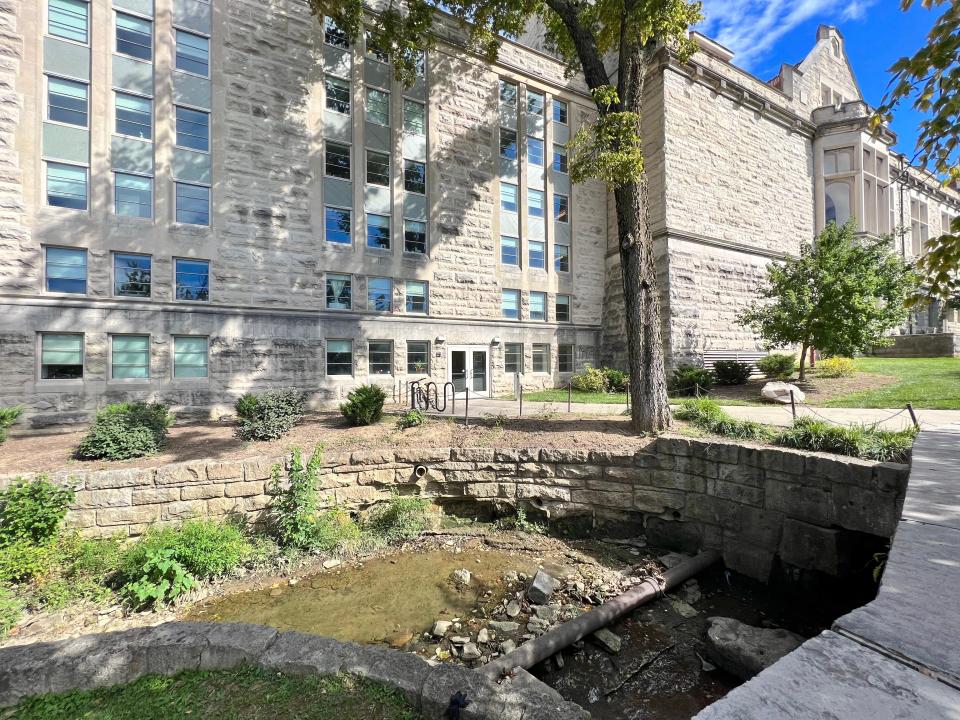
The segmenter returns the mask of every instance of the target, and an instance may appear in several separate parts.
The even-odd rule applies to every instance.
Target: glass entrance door
[[[471,370],[472,380],[472,391],[478,394],[486,394],[487,390],[487,350],[472,350],[472,366]]]
[[[463,393],[467,386],[467,351],[463,350],[452,350],[450,366],[451,378],[456,393]]]
[[[449,380],[453,383],[456,394],[463,395],[468,388],[471,396],[486,396],[489,391],[489,353],[487,347],[478,347],[463,346],[449,348]]]

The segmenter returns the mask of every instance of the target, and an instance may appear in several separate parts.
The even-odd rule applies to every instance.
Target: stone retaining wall
[[[353,674],[399,689],[426,720],[446,718],[451,695],[460,691],[471,701],[462,717],[483,720],[552,720],[559,718],[587,720],[590,715],[577,705],[563,700],[558,693],[524,672],[513,681],[500,684],[485,679],[480,673],[450,664],[433,665],[416,655],[373,646],[364,646],[296,632],[281,632],[269,627],[253,625],[186,622],[173,622],[149,628],[90,635],[66,641],[0,648],[0,707],[9,707],[29,696],[130,683],[147,674],[172,675],[185,670],[221,670],[248,664],[283,673],[324,675]]]
[[[667,436],[659,438],[639,452],[544,449],[403,449],[327,455],[321,474],[320,489],[326,502],[357,510],[390,497],[391,493],[419,494],[447,505],[474,503],[492,504],[506,510],[519,504],[557,520],[588,519],[592,524],[607,523],[606,532],[633,532],[640,524],[652,543],[694,551],[699,548],[721,548],[727,566],[758,579],[768,580],[775,558],[801,568],[842,576],[865,535],[889,539],[896,526],[907,482],[908,467],[781,449]],[[76,488],[76,501],[67,518],[67,524],[90,536],[139,535],[152,523],[173,523],[196,515],[217,517],[240,513],[255,521],[268,505],[271,468],[287,458],[257,458],[240,461],[204,460],[156,468],[54,473],[53,480]],[[418,481],[413,469],[421,463],[429,469]],[[0,478],[0,489],[13,478]]]
[[[888,357],[960,357],[960,334],[952,333],[938,333],[934,334],[898,335],[892,337],[893,344],[886,347],[873,348],[870,353],[875,356]]]

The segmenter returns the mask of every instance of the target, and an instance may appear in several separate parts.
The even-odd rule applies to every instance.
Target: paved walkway
[[[921,432],[914,447],[912,469],[903,510],[876,600],[838,619],[833,626],[697,715],[695,720],[809,720],[831,718],[847,720],[960,720],[960,545],[960,423],[937,430]]]
[[[841,424],[867,423],[890,429],[898,429],[909,426],[911,422],[909,414],[905,409],[826,408],[798,406],[798,416],[820,417]],[[787,426],[793,421],[789,406],[770,405],[762,406],[722,406],[734,418],[751,420],[768,424]],[[469,403],[470,417],[489,415],[519,416],[519,402],[511,400],[471,398]],[[960,410],[941,410],[919,409],[915,411],[923,427],[929,429],[945,426],[952,423],[960,423]],[[620,415],[626,413],[626,406],[622,404],[572,403],[570,412],[580,415]],[[525,401],[523,405],[523,417],[547,413],[565,414],[569,411],[566,403]],[[465,408],[462,398],[456,401],[456,415],[462,416]]]

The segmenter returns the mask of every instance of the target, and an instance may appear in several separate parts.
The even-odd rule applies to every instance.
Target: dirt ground
[[[269,442],[244,442],[235,436],[233,422],[180,423],[171,428],[167,444],[159,454],[128,461],[81,461],[72,458],[85,430],[53,434],[13,436],[0,446],[0,475],[60,470],[87,470],[150,467],[201,459],[233,460],[256,456],[282,455],[293,446],[311,448],[321,441],[329,452],[371,449],[423,447],[528,447],[620,450],[639,449],[651,440],[632,434],[626,417],[534,417],[504,420],[501,425],[492,420],[472,421],[469,427],[449,419],[431,419],[423,426],[400,431],[395,428],[396,416],[388,415],[378,424],[365,427],[350,427],[337,411],[311,415],[282,439]]]
[[[821,378],[812,373],[805,382],[790,381],[805,393],[807,404],[817,406],[822,405],[834,399],[867,390],[874,390],[898,382],[898,377],[869,373],[856,373],[853,377],[839,378]],[[769,380],[762,378],[749,380],[746,384],[735,386],[715,386],[708,394],[722,404],[724,399],[755,403],[761,403],[761,390]]]

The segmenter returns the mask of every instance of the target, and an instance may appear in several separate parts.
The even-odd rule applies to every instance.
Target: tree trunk
[[[798,381],[805,381],[805,365],[808,351],[809,347],[809,343],[805,342],[802,345],[802,350],[800,360],[799,370]]]

